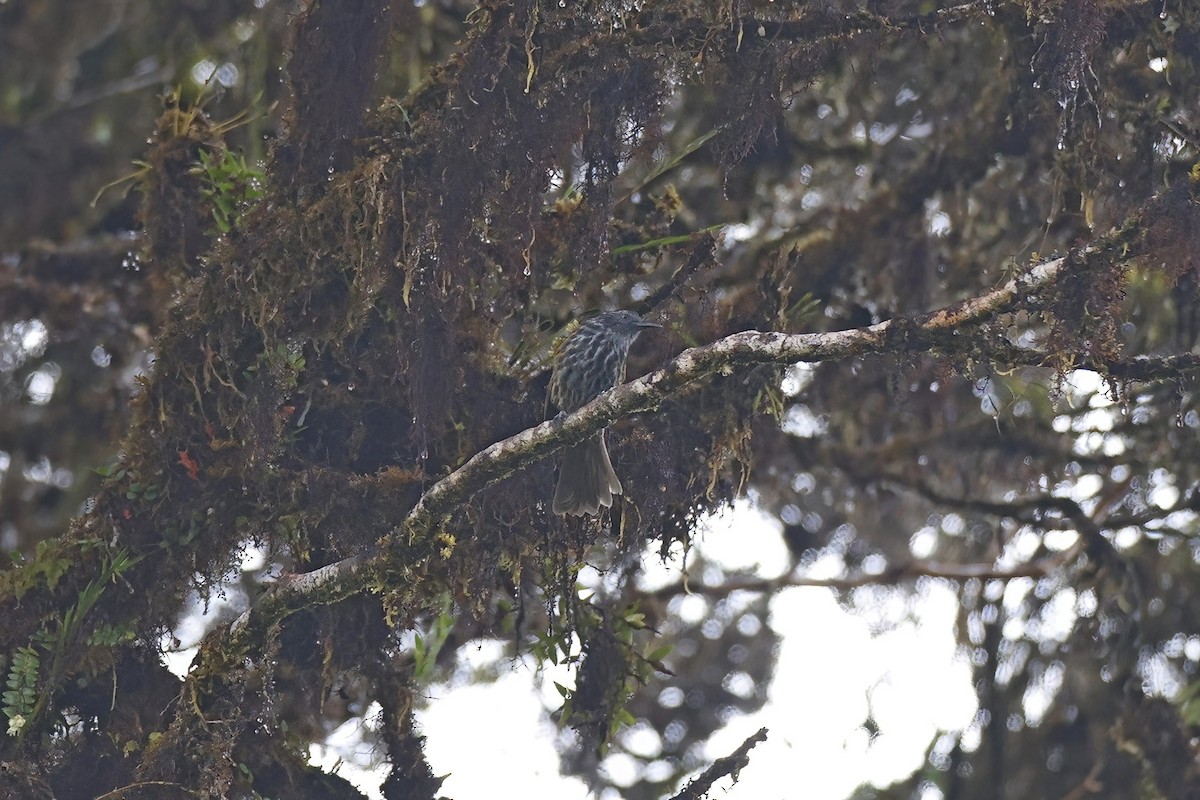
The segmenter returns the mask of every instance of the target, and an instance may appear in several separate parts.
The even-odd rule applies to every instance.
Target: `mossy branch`
[[[957,330],[1013,308],[1022,297],[1053,284],[1067,269],[1068,256],[1041,263],[1000,288],[916,318],[896,318],[867,327],[833,332],[800,334],[748,331],[730,335],[710,344],[685,350],[660,370],[606,392],[570,416],[546,422],[487,447],[427,490],[405,519],[385,540],[385,547],[422,538],[455,509],[479,491],[499,481],[534,460],[581,441],[620,418],[656,409],[662,402],[716,372],[728,373],[748,365],[838,361],[864,354],[903,349],[915,341],[927,346],[954,334]],[[1099,245],[1083,249],[1070,258],[1077,270],[1087,268],[1087,257],[1103,249]]]
[[[1106,236],[1065,256],[1042,262],[996,289],[920,316],[891,319],[868,327],[833,332],[796,334],[750,331],[733,334],[710,344],[685,350],[660,370],[610,390],[573,414],[535,426],[485,448],[428,489],[400,523],[383,538],[374,554],[349,558],[304,574],[284,578],[257,606],[244,613],[230,629],[231,636],[244,636],[253,620],[255,628],[272,625],[300,607],[330,603],[362,590],[363,585],[393,585],[389,575],[421,573],[427,564],[412,562],[414,544],[424,541],[461,505],[471,500],[474,495],[537,460],[584,439],[621,418],[656,409],[665,399],[676,395],[714,373],[728,373],[749,365],[836,361],[870,353],[898,351],[917,346],[924,349],[946,343],[962,329],[1018,307],[1026,299],[1053,286],[1067,274],[1080,274],[1137,256],[1144,214],[1155,205],[1153,200]],[[444,536],[448,548],[453,548],[453,538]],[[430,554],[420,558],[423,563],[437,557]],[[436,548],[421,548],[429,554]]]

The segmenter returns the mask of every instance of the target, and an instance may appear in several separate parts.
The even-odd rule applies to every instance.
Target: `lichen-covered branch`
[[[1137,213],[1109,234],[1067,256],[1044,261],[996,289],[915,318],[896,318],[867,327],[834,332],[799,334],[747,331],[728,336],[710,344],[685,350],[663,368],[607,392],[574,414],[537,425],[485,448],[428,489],[397,527],[382,540],[379,552],[369,558],[353,557],[285,581],[256,608],[246,611],[230,631],[239,634],[255,616],[263,617],[256,626],[268,625],[305,605],[332,602],[360,589],[367,575],[375,585],[391,585],[389,576],[425,567],[407,561],[409,543],[424,540],[451,512],[479,492],[535,461],[581,440],[621,418],[656,409],[662,402],[717,372],[728,372],[750,365],[832,361],[913,346],[932,347],[970,325],[980,323],[1017,306],[1024,299],[1048,289],[1066,274],[1083,274],[1099,262],[1110,263],[1109,254],[1115,252],[1131,258],[1142,212]]]

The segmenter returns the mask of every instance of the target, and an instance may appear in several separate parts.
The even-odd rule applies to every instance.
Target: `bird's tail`
[[[614,495],[622,494],[622,486],[612,467],[605,444],[603,430],[592,438],[565,450],[562,459],[558,481],[552,505],[555,514],[597,515],[601,507],[611,507]]]

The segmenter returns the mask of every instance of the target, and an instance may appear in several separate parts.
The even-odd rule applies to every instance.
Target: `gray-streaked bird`
[[[569,414],[577,410],[605,391],[624,381],[627,356],[632,344],[643,329],[662,327],[657,324],[643,321],[635,312],[619,310],[600,313],[584,321],[560,348],[550,385],[550,400],[562,411]],[[595,515],[604,507],[610,507],[614,496],[622,493],[622,486],[612,467],[602,429],[592,437],[564,451],[552,507],[555,514]]]

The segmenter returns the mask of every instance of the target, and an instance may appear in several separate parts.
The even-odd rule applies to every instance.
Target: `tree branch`
[[[355,556],[285,580],[241,616],[229,630],[233,637],[248,635],[253,615],[254,627],[271,626],[304,605],[333,603],[361,590],[362,584],[395,585],[395,575],[424,571],[433,556],[427,554],[412,563],[412,544],[422,542],[456,510],[480,491],[500,481],[534,461],[583,440],[621,418],[656,409],[663,401],[712,374],[750,365],[843,360],[860,355],[901,349],[915,341],[930,344],[954,335],[960,329],[1009,310],[1030,295],[1054,285],[1063,275],[1084,273],[1118,256],[1123,260],[1136,256],[1143,214],[1155,205],[1153,198],[1124,223],[1096,241],[1065,256],[1042,262],[996,289],[917,317],[894,318],[868,327],[833,332],[798,334],[750,331],[733,334],[708,345],[686,349],[663,368],[604,393],[575,413],[537,425],[483,449],[427,490],[396,528],[381,539],[379,549],[366,556]],[[442,557],[453,551],[453,537],[447,537]]]
[[[1065,269],[1065,256],[1042,264],[998,289],[917,318],[896,318],[867,327],[833,332],[801,334],[749,331],[730,335],[711,344],[685,350],[664,368],[606,392],[571,416],[546,422],[485,448],[429,489],[395,531],[409,537],[423,535],[470,496],[504,478],[531,461],[581,441],[620,418],[656,409],[663,401],[713,373],[750,365],[832,361],[901,347],[909,337],[930,338],[978,322],[1010,308],[1022,296],[1053,283]],[[1089,247],[1081,256],[1097,252]]]
[[[772,594],[782,589],[801,587],[809,588],[852,589],[868,585],[892,585],[920,577],[930,577],[955,581],[976,580],[1008,580],[1024,577],[1037,578],[1046,576],[1078,555],[1083,546],[1077,544],[1055,555],[1037,559],[1010,569],[1001,569],[990,563],[953,564],[929,561],[914,561],[895,566],[878,573],[859,573],[842,578],[812,578],[790,575],[773,578],[738,580],[712,585],[705,584],[693,585],[678,581],[651,592],[647,595],[662,601],[681,594],[694,594],[717,599],[724,598],[738,591]]]
[[[1200,370],[1200,353],[1180,353],[1166,356],[1138,356],[1128,360],[1108,360],[1082,359],[1068,366],[1072,369],[1085,369],[1120,380],[1137,381],[1165,380],[1187,377]],[[1007,348],[1001,347],[991,348],[991,354],[1009,365],[1055,368],[1054,355],[1039,350],[1013,345]]]
[[[740,770],[748,765],[748,751],[767,738],[767,730],[765,726],[749,737],[730,755],[718,759],[707,769],[675,795],[671,800],[699,800],[711,789],[713,784],[722,777],[729,776],[736,782]]]

